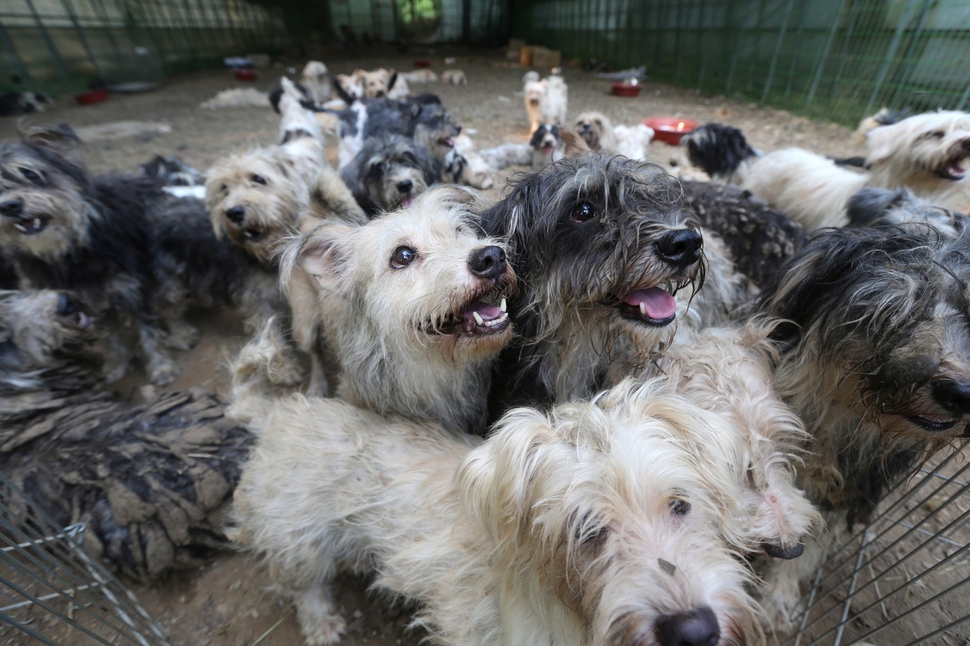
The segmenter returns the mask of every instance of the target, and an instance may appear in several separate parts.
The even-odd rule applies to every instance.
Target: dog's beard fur
[[[699,255],[683,266],[675,266],[662,259],[656,244],[664,234],[697,229],[697,221],[686,211],[675,206],[681,192],[676,182],[659,167],[590,152],[577,160],[563,160],[519,181],[508,197],[482,216],[489,233],[508,237],[515,269],[526,288],[509,305],[522,341],[518,347],[510,349],[508,357],[517,356],[505,377],[520,388],[538,387],[537,397],[545,402],[589,395],[613,357],[618,338],[633,346],[635,352],[645,357],[661,351],[670,342],[676,326],[650,323],[625,311],[623,300],[649,288],[660,288],[672,295],[689,284],[702,282],[703,262]]]
[[[820,234],[789,261],[760,297],[759,310],[793,322],[779,327],[774,336],[786,346],[776,372],[778,390],[804,420],[811,437],[811,458],[799,474],[813,501],[844,513],[850,524],[865,521],[886,489],[922,457],[967,433],[970,417],[959,398],[948,409],[934,398],[934,389],[947,382],[970,386],[970,334],[966,314],[967,302],[966,285],[970,277],[965,240],[949,238],[924,225],[910,225],[898,228],[848,229]]]
[[[480,447],[433,424],[416,424],[355,409],[337,400],[292,398],[269,407],[257,445],[236,489],[233,538],[267,558],[274,581],[294,596],[303,631],[311,644],[335,642],[345,627],[329,596],[328,583],[341,565],[379,570],[376,586],[423,604],[417,621],[443,643],[608,644],[619,646],[658,642],[657,627],[670,617],[705,609],[716,619],[719,646],[759,640],[753,603],[745,590],[751,576],[721,536],[740,500],[738,487],[724,462],[701,467],[688,447],[705,446],[718,432],[719,419],[678,397],[656,395],[655,383],[639,387],[627,382],[593,402],[560,405],[548,416],[524,408],[509,415]]]
[[[293,159],[280,147],[233,154],[219,161],[207,172],[206,191],[206,203],[217,237],[226,236],[264,264],[270,265],[281,241],[297,232],[309,201],[309,187],[303,176],[297,172]],[[229,210],[242,208],[239,221],[232,221]]]
[[[613,125],[605,115],[599,112],[593,111],[583,113],[576,119],[574,130],[587,144],[591,150],[610,153],[616,152],[618,145],[614,132]]]
[[[342,169],[342,177],[365,212],[371,216],[402,206],[407,206],[437,180],[437,166],[429,150],[410,138],[389,134],[368,139],[354,160]]]
[[[56,388],[92,386],[99,379],[102,359],[94,346],[101,337],[94,322],[94,313],[72,293],[50,290],[0,291],[0,391],[19,392],[44,386]]]
[[[455,430],[483,431],[491,362],[509,341],[512,333],[506,313],[498,308],[515,287],[515,276],[510,267],[494,278],[475,276],[469,265],[471,255],[489,246],[501,250],[500,242],[483,237],[468,210],[476,206],[477,196],[460,188],[439,188],[421,195],[409,209],[386,215],[363,226],[323,225],[289,244],[283,262],[282,280],[285,285],[297,265],[315,278],[319,291],[317,302],[341,370],[338,395],[355,404],[383,413],[394,412],[418,419],[434,419]],[[483,322],[474,321],[473,310],[482,312]],[[408,249],[412,260],[407,260],[401,249]]]

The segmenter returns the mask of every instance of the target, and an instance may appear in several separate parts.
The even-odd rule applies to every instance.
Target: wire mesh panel
[[[970,2],[959,0],[525,0],[513,3],[512,36],[561,50],[568,57],[601,59],[620,67],[645,65],[651,78],[733,97],[752,100],[810,115],[850,123],[884,106],[919,110],[935,108],[966,109],[970,100]]]
[[[132,593],[99,564],[91,559],[83,550],[84,524],[77,524],[62,528],[58,527],[18,489],[0,474],[0,642],[11,645],[36,643],[73,645],[88,644],[131,644],[139,646],[167,646],[164,631],[140,605]]]
[[[816,575],[809,593],[803,598],[799,615],[794,618],[799,632],[787,646],[844,645],[862,643],[902,645],[929,644],[960,646],[970,643],[970,463],[960,451],[954,451],[934,465],[921,468],[913,478],[903,483],[883,502],[876,518],[830,553]]]

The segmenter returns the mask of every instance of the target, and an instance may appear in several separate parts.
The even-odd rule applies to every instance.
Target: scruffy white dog
[[[542,80],[533,80],[527,73],[524,90],[525,96],[525,106],[529,116],[530,124],[530,134],[535,132],[540,124],[565,124],[566,119],[568,96],[568,87],[563,78],[559,76],[550,76]]]
[[[750,573],[724,541],[724,532],[733,530],[741,498],[726,455],[709,465],[699,463],[690,447],[718,445],[720,419],[676,396],[657,394],[658,382],[638,386],[628,380],[591,403],[562,404],[547,414],[529,409],[512,410],[483,444],[434,425],[381,416],[337,400],[291,398],[267,406],[266,423],[235,493],[233,539],[266,559],[274,582],[294,601],[307,645],[335,644],[346,627],[331,598],[329,583],[340,567],[377,572],[375,587],[422,604],[416,622],[428,628],[438,644],[511,645],[728,646],[762,639],[749,593]]]
[[[414,71],[400,74],[399,76],[404,78],[409,83],[415,83],[419,84],[428,83],[438,83],[438,75],[429,69],[419,69]]]
[[[321,105],[327,102],[330,98],[332,90],[332,86],[329,71],[325,64],[319,61],[309,61],[304,68],[302,72],[300,82],[310,93],[313,100],[317,105]]]
[[[857,172],[837,166],[832,160],[802,149],[792,148],[762,154],[747,145],[739,130],[710,123],[688,136],[688,149],[693,163],[701,167],[713,177],[721,177],[741,186],[803,224],[806,231],[847,224],[847,205],[850,197],[865,186],[891,189],[908,188],[917,195],[938,202],[944,202],[964,186],[967,159],[970,155],[970,114],[953,111],[938,111],[913,116],[892,124],[875,127],[867,133],[866,172]]]
[[[445,84],[458,85],[466,85],[468,84],[466,75],[461,69],[451,69],[442,71],[441,82]]]
[[[591,150],[613,154],[619,154],[638,161],[645,161],[647,157],[647,149],[655,134],[653,129],[643,124],[638,124],[634,126],[614,125],[602,112],[590,111],[581,114],[577,118],[573,129],[587,144]]]

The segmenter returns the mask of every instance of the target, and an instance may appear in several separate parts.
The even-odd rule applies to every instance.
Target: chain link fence
[[[562,51],[567,58],[600,59],[618,68],[646,66],[650,78],[733,98],[753,101],[813,117],[854,125],[860,118],[885,106],[919,111],[940,108],[965,110],[970,100],[970,3],[966,0],[523,0],[513,3],[512,36]]]

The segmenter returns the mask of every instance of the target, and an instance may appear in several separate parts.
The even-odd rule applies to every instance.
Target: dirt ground
[[[202,171],[227,152],[244,147],[274,143],[279,117],[269,108],[200,109],[199,104],[226,88],[246,86],[221,69],[170,78],[159,88],[143,94],[113,95],[101,105],[79,106],[69,97],[59,99],[51,111],[29,118],[31,124],[65,123],[78,127],[123,120],[160,121],[171,125],[171,133],[88,142],[86,156],[93,173],[128,170],[158,154],[176,155]],[[172,645],[213,646],[287,646],[303,643],[291,607],[269,591],[266,574],[242,555],[226,553],[199,570],[183,572],[149,586],[132,586],[140,601],[168,629]],[[794,145],[837,156],[860,155],[865,151],[853,141],[851,128],[816,122],[783,112],[647,81],[637,99],[610,96],[609,83],[574,66],[565,66],[564,75],[569,85],[569,118],[591,108],[602,111],[616,124],[633,124],[649,116],[686,117],[703,123],[715,120],[742,128],[754,146],[767,150]],[[502,52],[439,48],[402,54],[392,49],[336,53],[325,60],[332,73],[349,72],[358,67],[392,66],[407,72],[414,58],[429,58],[437,72],[445,69],[444,58],[453,55],[468,77],[468,86],[412,85],[412,91],[435,91],[480,148],[528,140],[528,119],[522,104],[522,68],[507,63]],[[410,612],[366,591],[366,581],[348,575],[338,582],[336,598],[349,625],[344,645],[375,644],[382,646],[419,643],[424,634],[405,630]],[[229,315],[209,315],[193,321],[205,332],[199,346],[179,358],[181,375],[174,388],[202,385],[226,395],[228,384],[226,361],[244,342],[246,331]],[[259,79],[250,85],[264,91],[273,87],[288,67],[302,68],[302,60],[259,71]],[[137,397],[144,378],[134,376],[115,386],[125,396]],[[655,141],[650,148],[655,161],[666,165],[675,149]],[[17,138],[17,119],[0,119],[0,140]],[[511,171],[497,178],[490,196],[498,198]]]

